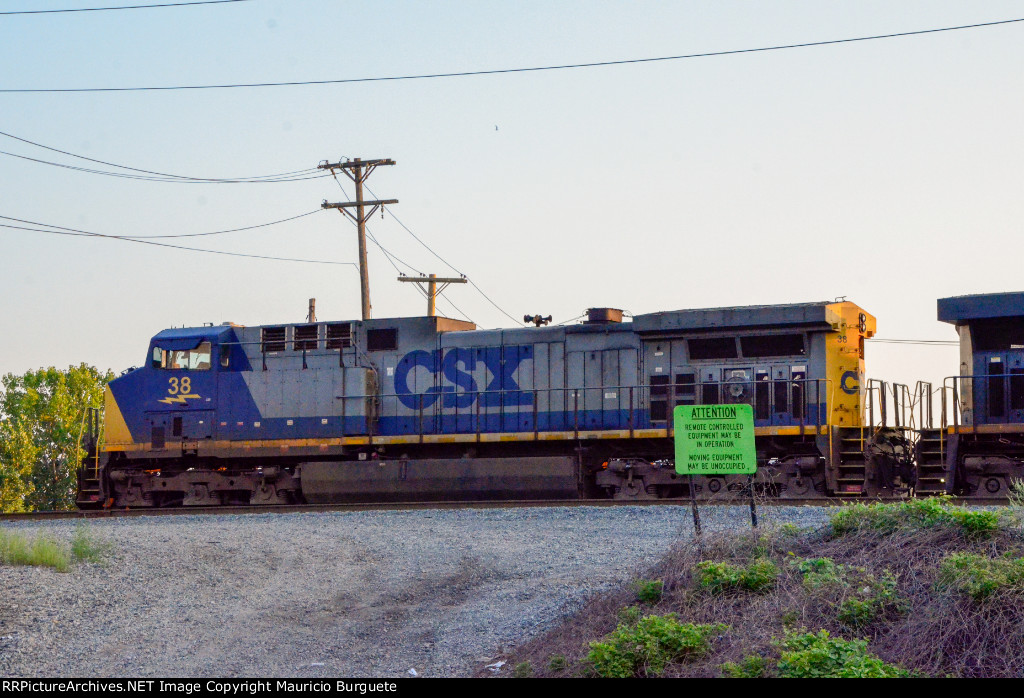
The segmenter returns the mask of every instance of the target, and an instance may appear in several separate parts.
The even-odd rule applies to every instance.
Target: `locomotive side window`
[[[211,366],[211,342],[203,342],[196,347],[188,350],[168,350],[154,347],[153,363],[154,367],[158,366],[163,369],[180,370],[209,370]],[[160,355],[158,360],[158,351]]]
[[[710,338],[688,339],[689,358],[694,360],[730,359],[738,357],[735,337],[714,337]]]
[[[806,398],[806,366],[793,366],[792,371],[792,414],[794,418],[799,419],[803,417],[805,412],[804,409]]]
[[[770,419],[770,395],[769,391],[770,379],[770,375],[768,371],[763,369],[757,369],[755,375],[755,380],[754,389],[755,395],[754,399],[755,419],[762,420]]]
[[[676,396],[676,405],[690,404],[694,404],[696,399],[696,376],[692,373],[677,373],[675,376]]]
[[[665,421],[668,417],[668,392],[669,376],[661,375],[650,375],[650,417],[652,421]]]
[[[1005,417],[1005,389],[1003,364],[1000,357],[993,357],[989,359],[988,367],[989,411],[990,416],[995,417]]]
[[[1024,348],[1024,320],[1014,318],[983,321],[977,321],[972,326],[972,336],[975,351],[1003,351]]]
[[[367,331],[367,351],[384,351],[397,349],[397,329],[392,328],[390,329],[376,329]]]
[[[778,334],[774,335],[756,335],[739,337],[743,357],[758,358],[782,356],[797,356],[805,354],[804,337],[799,334]]]

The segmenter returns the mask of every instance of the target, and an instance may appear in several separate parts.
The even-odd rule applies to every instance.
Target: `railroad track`
[[[610,500],[606,499],[546,500],[497,500],[442,502],[388,502],[259,506],[238,505],[209,507],[180,507],[60,511],[7,514],[0,514],[0,521],[24,521],[62,519],[94,519],[147,516],[202,515],[369,511],[388,511],[446,509],[494,509],[540,507],[619,506],[690,506],[690,499],[681,498],[665,500]],[[869,500],[856,498],[816,499],[759,499],[755,500],[758,506],[838,506],[846,503],[900,500]],[[953,498],[953,503],[986,506],[1006,505],[1009,501],[1004,498]],[[698,501],[699,506],[749,506],[749,499],[735,497]]]

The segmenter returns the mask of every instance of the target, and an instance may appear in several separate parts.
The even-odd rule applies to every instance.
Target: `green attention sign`
[[[757,466],[753,414],[752,406],[748,404],[731,405],[677,405],[674,410],[675,452],[676,473],[688,475],[755,474]]]

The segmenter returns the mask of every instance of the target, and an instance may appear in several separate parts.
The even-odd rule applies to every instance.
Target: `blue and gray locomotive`
[[[852,302],[840,301],[658,312],[626,318],[616,309],[591,309],[582,324],[480,331],[471,323],[434,316],[248,327],[226,325],[164,330],[151,339],[144,364],[108,384],[101,439],[96,439],[80,473],[79,506],[139,507],[431,499],[610,497],[632,499],[687,496],[687,481],[674,473],[672,412],[675,405],[748,403],[753,407],[759,468],[756,486],[779,497],[886,494],[913,485],[902,445],[865,421],[864,340],[875,332],[875,319]],[[702,497],[741,486],[727,478],[702,478],[698,486]]]
[[[917,446],[917,463],[921,480],[931,480],[933,491],[972,497],[1002,498],[1008,494],[1015,481],[1024,480],[1024,292],[970,295],[938,299],[938,320],[954,325],[959,335],[960,361],[956,374],[945,378],[941,391],[941,427],[922,429]]]

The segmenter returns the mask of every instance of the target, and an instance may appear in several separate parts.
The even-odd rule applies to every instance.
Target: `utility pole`
[[[381,206],[398,203],[398,199],[367,201],[363,199],[363,183],[378,166],[396,164],[392,159],[361,160],[357,158],[348,162],[331,163],[324,161],[318,165],[318,169],[329,169],[333,174],[336,169],[342,170],[355,184],[356,202],[329,203],[325,200],[322,204],[322,209],[335,208],[353,220],[357,224],[362,314],[362,320],[368,320],[371,316],[371,307],[369,291],[369,281],[367,261],[365,223]],[[356,208],[356,214],[351,213],[350,208]],[[366,212],[367,206],[372,207]]]
[[[467,283],[466,277],[438,278],[434,273],[427,276],[414,277],[402,276],[398,277],[398,281],[403,282],[414,282],[420,285],[421,292],[423,289],[422,284],[427,283],[427,290],[424,292],[427,298],[427,313],[428,317],[432,317],[436,316],[436,296],[444,290],[449,284],[456,283]],[[436,284],[442,284],[440,288]]]

